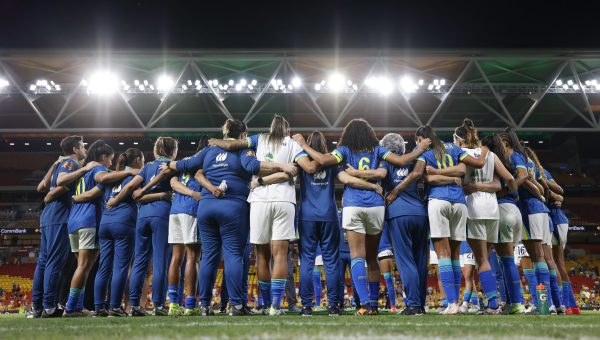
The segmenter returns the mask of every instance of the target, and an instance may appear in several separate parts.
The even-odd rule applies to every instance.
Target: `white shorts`
[[[324,265],[322,255],[317,255],[315,258],[315,266],[322,266]]]
[[[430,238],[449,238],[456,241],[462,241],[466,240],[466,225],[468,213],[466,205],[461,203],[456,203],[435,199],[431,199],[428,203],[428,211],[430,226]]]
[[[559,224],[554,227],[558,229],[559,241],[560,245],[564,248],[565,247],[567,243],[568,229],[569,224]]]
[[[525,240],[536,240],[543,241],[543,244],[546,244],[545,241],[549,240],[551,245],[551,240],[549,228],[549,217],[547,213],[538,213],[534,214],[527,215],[529,228],[528,233],[528,238]]]
[[[342,214],[342,225],[345,230],[348,230],[363,234],[374,235],[381,233],[385,216],[385,207],[381,206],[375,207],[344,207]]]
[[[438,258],[436,252],[434,250],[430,250],[429,255],[429,264],[432,265],[438,265]]]
[[[499,221],[490,219],[467,219],[467,239],[484,240],[492,244],[498,243],[498,239]]]
[[[525,257],[529,257],[529,255],[524,245],[523,244],[519,244],[514,247],[514,257],[515,265],[519,266],[522,258]]]
[[[95,227],[88,227],[86,228],[82,228],[78,230],[73,233],[69,234],[69,239],[72,252],[76,253],[80,250],[87,250],[100,249],[99,240],[97,236],[97,232]]]
[[[169,215],[169,220],[168,243],[171,244],[194,244],[199,243],[199,236],[197,226],[197,221],[195,216],[188,215],[188,214],[181,213],[179,214],[173,214]]]
[[[519,209],[516,205],[509,203],[499,204],[499,236],[498,243],[508,243],[510,242],[517,243],[521,241],[522,233],[522,227],[523,225],[521,213]]]
[[[463,267],[466,265],[468,265],[477,266],[476,261],[472,252],[470,253],[461,254],[459,259],[460,261],[460,266]]]
[[[294,227],[295,205],[289,202],[252,202],[250,205],[250,242],[254,244],[267,244],[274,240],[295,240],[296,236]]]
[[[385,249],[387,250],[382,250],[382,251],[378,253],[378,260],[379,260],[392,257],[394,256],[393,251],[390,249]]]

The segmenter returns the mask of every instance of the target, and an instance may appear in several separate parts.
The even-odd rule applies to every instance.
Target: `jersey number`
[[[76,190],[76,195],[79,195],[85,192],[85,181],[83,177],[80,177],[77,183]]]
[[[445,153],[444,158],[442,163],[441,164],[438,159],[437,163],[437,167],[438,169],[442,169],[454,166],[452,157],[448,154],[446,154]]]
[[[359,164],[359,170],[369,170],[370,168],[370,159],[366,157],[364,157],[360,159]]]

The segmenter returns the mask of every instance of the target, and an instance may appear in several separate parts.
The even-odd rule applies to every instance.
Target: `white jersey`
[[[303,151],[299,144],[289,137],[285,137],[281,145],[277,147],[271,146],[268,141],[269,139],[269,134],[260,134],[255,145],[257,159],[262,162],[265,161],[279,163],[293,163],[296,155]],[[295,179],[291,181],[263,186],[258,187],[251,191],[247,202],[288,202],[296,204],[296,198]]]
[[[499,219],[499,210],[496,195],[495,193],[482,192],[478,191],[466,196],[466,199],[469,219]],[[493,181],[495,168],[495,154],[489,151],[484,166],[480,169],[476,169],[468,166],[464,181],[465,184],[474,183],[488,183]],[[481,155],[481,148],[471,149],[463,148],[470,156],[476,158]]]

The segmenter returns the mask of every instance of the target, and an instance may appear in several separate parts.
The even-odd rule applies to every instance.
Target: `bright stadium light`
[[[37,86],[35,84],[31,84],[29,87],[29,90],[33,92],[34,91],[36,90]]]
[[[245,79],[241,79],[239,83],[242,87],[245,87],[247,84],[247,80]]]
[[[339,74],[335,74],[331,75],[328,80],[328,88],[334,92],[339,92],[344,88],[345,84],[345,78],[343,75]]]
[[[193,83],[192,80],[187,80],[187,84],[188,86],[192,86]]]
[[[433,90],[434,86],[433,84],[429,84],[427,88],[428,88],[429,91]]]
[[[251,84],[252,86],[256,86],[257,85],[257,81],[258,80],[254,79],[251,81]]]
[[[421,86],[425,85],[424,84],[424,80],[423,79],[419,79],[418,81],[418,85]]]
[[[573,84],[573,89],[575,90],[579,90],[579,86],[577,84]]]
[[[569,85],[565,84],[562,85],[562,86],[564,90],[567,90],[569,87]]]
[[[599,84],[598,83],[596,79],[592,79],[591,81],[591,85],[595,86],[595,85]]]
[[[415,85],[411,78],[407,76],[405,76],[401,78],[400,83],[401,88],[404,92],[409,93],[414,92],[415,88]],[[435,80],[434,83],[435,85]]]
[[[219,81],[217,79],[213,79],[213,84],[215,87],[219,85]]]
[[[173,88],[175,84],[173,80],[170,76],[166,75],[161,75],[157,80],[157,89],[160,91],[167,91]]]
[[[9,82],[6,79],[0,78],[0,88],[4,88],[8,86],[9,86]]]
[[[433,85],[437,85],[435,86],[439,85],[439,80],[438,79],[434,79],[433,84]]]
[[[441,79],[439,83],[441,86],[445,86],[446,82],[446,80],[445,79]]]
[[[383,95],[388,95],[392,93],[394,89],[394,87],[393,83],[389,78],[381,76],[377,77],[374,77],[367,79],[366,84],[367,86]]]
[[[559,79],[556,81],[556,85],[558,86],[562,86],[563,83],[561,79]]]
[[[239,83],[235,85],[235,90],[239,92],[240,91],[241,91],[243,86],[241,86],[243,85]]]
[[[229,80],[228,83],[229,86],[233,86],[234,84],[234,80]]]
[[[140,85],[140,81],[136,79],[135,81],[134,79],[134,84],[136,87]]]
[[[316,85],[315,83],[315,89],[316,91],[320,91],[321,89],[321,84],[317,83]]]
[[[87,80],[87,85],[88,93],[101,94],[109,94],[117,91],[119,82],[115,74],[108,71],[95,71]]]
[[[302,82],[300,78],[298,77],[294,77],[292,80],[292,84],[294,88],[297,88],[301,86]]]
[[[573,81],[572,80],[568,80],[567,83],[570,87],[571,86],[573,85]]]

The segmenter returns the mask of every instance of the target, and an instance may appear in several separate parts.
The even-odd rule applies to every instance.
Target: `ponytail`
[[[506,128],[505,132],[500,135],[503,141],[507,142],[513,149],[515,151],[520,153],[525,157],[527,154],[519,140],[518,137],[512,128],[508,127],[510,128]]]
[[[433,130],[430,125],[426,125],[418,128],[414,135],[417,137],[428,138],[431,140],[432,144],[431,148],[434,150],[435,157],[438,162],[443,162],[446,153],[444,144]]]
[[[178,141],[171,137],[159,137],[156,141],[154,147],[154,153],[155,157],[160,157],[173,158],[175,151],[178,146]]]
[[[87,156],[86,156],[84,164],[86,164],[93,161],[98,162],[101,160],[101,155],[114,155],[114,150],[109,145],[102,140],[98,140],[91,144],[88,150]]]
[[[130,148],[126,150],[126,151],[119,155],[116,166],[115,170],[120,171],[124,170],[126,166],[131,166],[132,162],[136,160],[138,158],[143,157],[143,154],[139,149],[135,148]]]
[[[542,166],[537,155],[531,147],[525,146],[524,148],[526,152],[528,157],[533,161],[535,166],[540,174],[541,177],[546,181],[547,181],[547,176],[546,176]]]
[[[457,137],[463,141],[467,148],[474,149],[480,146],[481,143],[478,137],[477,129],[476,129],[471,119],[465,118],[461,126],[455,129],[455,137]]]
[[[281,145],[285,137],[289,135],[290,128],[287,120],[283,117],[279,115],[274,115],[270,129],[269,138],[269,145],[278,147],[277,146]]]

